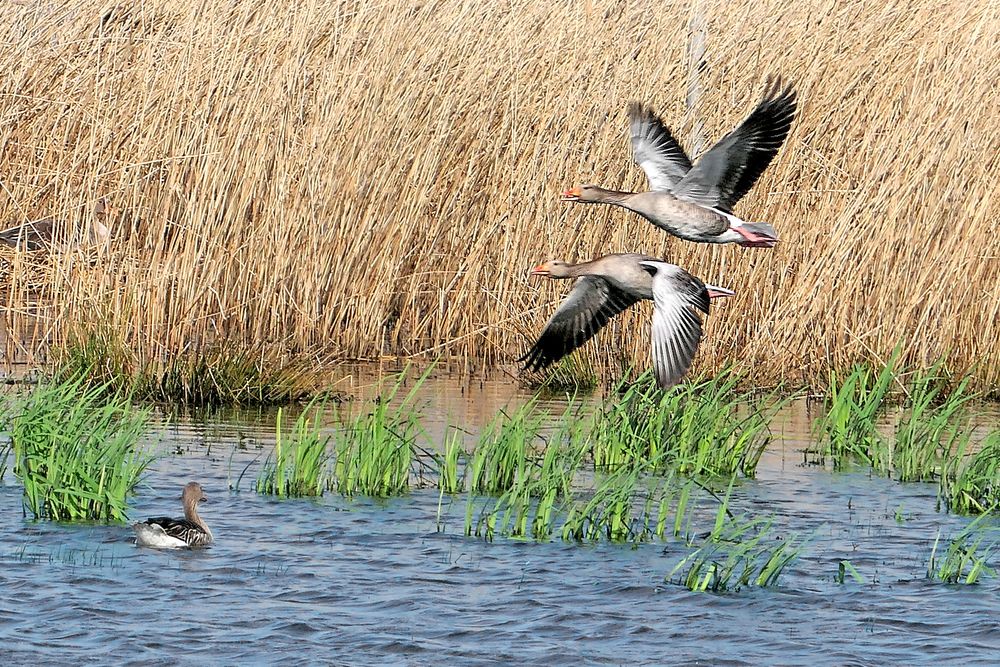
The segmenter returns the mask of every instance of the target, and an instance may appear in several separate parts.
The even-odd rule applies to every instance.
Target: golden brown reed
[[[453,0],[378,3],[150,0],[132,8],[85,0],[71,8],[39,0],[4,8],[10,27],[0,51],[0,218],[13,224],[61,212],[71,226],[90,224],[83,207],[106,193],[116,208],[111,247],[87,259],[75,251],[54,254],[43,295],[23,277],[28,260],[14,252],[4,290],[8,331],[29,332],[28,352],[73,333],[108,330],[135,367],[223,346],[261,350],[262,357],[317,353],[352,359],[446,355],[461,368],[510,364],[539,330],[567,285],[529,283],[526,269],[549,256],[580,260],[616,250],[660,253],[706,280],[738,290],[711,318],[699,365],[711,369],[731,361],[759,383],[816,383],[830,367],[885,358],[901,342],[908,362],[924,364],[943,355],[955,371],[975,366],[980,387],[1000,381],[1000,250],[998,236],[1000,9],[989,0],[942,5],[925,0],[878,3],[778,0],[701,3],[469,3]],[[703,6],[708,61],[695,114],[711,142],[742,119],[760,97],[766,75],[779,72],[797,85],[802,106],[787,145],[736,213],[776,225],[783,242],[773,251],[677,242],[624,210],[559,204],[558,191],[582,180],[620,188],[645,187],[627,146],[624,107],[630,98],[652,102],[690,146],[691,115],[686,114],[688,24]],[[606,371],[646,363],[649,309],[645,303],[581,352]],[[8,360],[20,343],[8,336]]]

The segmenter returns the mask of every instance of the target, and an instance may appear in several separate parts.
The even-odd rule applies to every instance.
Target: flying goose
[[[653,319],[653,358],[655,374],[659,385],[666,388],[677,383],[689,369],[702,335],[700,311],[708,315],[710,298],[734,295],[731,290],[706,284],[681,268],[641,253],[609,254],[589,262],[571,264],[558,260],[550,260],[533,268],[529,275],[557,279],[578,278],[569,294],[551,317],[531,349],[516,361],[524,362],[525,370],[539,371],[574,351],[590,339],[615,316],[641,300],[653,300],[655,307]]]
[[[635,212],[674,236],[691,241],[709,243],[734,243],[754,247],[773,247],[779,239],[770,224],[746,222],[732,214],[732,208],[747,193],[770,163],[788,135],[796,109],[796,94],[791,85],[784,86],[779,78],[769,81],[764,98],[742,124],[722,138],[693,165],[685,152],[662,121],[646,106],[637,102],[630,103],[628,110],[634,159],[647,176],[650,191],[637,193],[613,191],[594,185],[586,184],[564,191],[562,201],[613,204]]]

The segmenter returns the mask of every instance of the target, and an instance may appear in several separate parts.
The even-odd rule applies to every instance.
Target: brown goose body
[[[181,498],[184,506],[184,518],[158,517],[150,518],[143,522],[133,524],[137,545],[158,548],[177,548],[206,546],[213,541],[213,536],[208,526],[200,517],[197,510],[198,503],[207,500],[202,487],[196,482],[190,482],[185,487]]]
[[[708,285],[679,267],[661,262],[650,256],[636,253],[608,255],[589,262],[570,264],[557,260],[551,260],[535,267],[530,274],[558,279],[577,278],[573,288],[547,323],[537,341],[518,361],[524,362],[524,368],[533,371],[541,370],[574,351],[596,335],[613,317],[642,300],[653,300],[656,305],[654,316],[654,341],[658,336],[665,342],[660,346],[665,354],[662,363],[654,363],[659,383],[665,387],[675,384],[689,368],[701,336],[701,321],[696,311],[708,314],[710,298],[731,295],[732,291]],[[658,347],[654,346],[654,362]]]
[[[771,247],[779,240],[772,226],[766,223],[745,222],[731,213],[733,207],[750,189],[773,159],[790,131],[796,108],[796,94],[790,86],[783,87],[779,79],[769,84],[764,98],[742,124],[719,141],[693,165],[683,149],[660,119],[646,106],[633,102],[628,109],[634,159],[647,176],[651,190],[639,193],[621,192],[587,184],[565,191],[563,201],[612,204],[631,210],[672,235],[690,241],[710,243],[737,243],[748,246]]]
[[[49,248],[60,245],[60,234],[65,226],[52,215],[38,220],[27,222],[0,231],[0,242],[22,250],[35,251]],[[87,232],[85,241],[90,244],[107,242],[110,237],[110,230],[104,223],[108,214],[108,207],[106,198],[101,198],[95,205],[93,221]],[[78,244],[74,242],[66,244],[69,248]]]

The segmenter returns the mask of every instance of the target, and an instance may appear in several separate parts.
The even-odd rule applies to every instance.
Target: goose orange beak
[[[563,192],[560,198],[561,201],[579,201],[581,194],[579,187],[574,187]]]
[[[548,274],[548,270],[543,263],[532,268],[529,272],[529,277],[534,276],[543,276]]]

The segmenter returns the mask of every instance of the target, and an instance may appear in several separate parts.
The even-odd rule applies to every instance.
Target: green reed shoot
[[[463,490],[464,482],[464,476],[460,476],[458,471],[460,458],[463,452],[463,441],[461,432],[453,429],[445,439],[443,455],[439,458],[439,468],[438,485],[442,493],[449,494],[458,494]]]
[[[290,433],[283,433],[282,426],[283,410],[279,407],[276,419],[276,439],[274,449],[265,462],[256,480],[257,493],[284,497],[301,497],[322,495],[326,482],[324,477],[329,459],[327,448],[330,437],[320,434],[319,413],[311,402],[294,423]]]
[[[938,495],[944,502],[949,511],[961,514],[985,514],[1000,506],[1000,430],[994,430],[985,437],[975,454],[966,454],[968,440],[960,446],[957,453],[946,461],[939,483]]]
[[[358,494],[376,497],[387,497],[405,493],[409,488],[410,471],[414,461],[417,440],[422,431],[417,413],[411,408],[416,395],[426,375],[418,380],[397,408],[389,406],[400,390],[403,380],[402,375],[390,391],[375,401],[373,409],[352,419],[346,419],[342,429],[338,429],[333,436],[335,455],[334,474],[328,485],[347,497]]]
[[[831,370],[827,392],[827,413],[819,426],[823,439],[822,455],[831,459],[835,468],[840,468],[850,462],[858,462],[873,465],[874,453],[885,446],[877,429],[877,420],[884,411],[891,387],[896,378],[896,368],[901,350],[897,348],[884,368],[877,373],[869,366],[861,364],[854,366],[846,377]]]
[[[946,393],[938,370],[939,364],[927,373],[918,373],[910,384],[905,408],[896,425],[896,436],[890,452],[872,457],[875,470],[885,474],[894,471],[900,481],[925,481],[934,479],[941,472],[942,462],[965,449],[972,434],[967,426],[966,407],[977,396],[967,390],[972,376],[964,377],[953,390]]]
[[[621,466],[654,469],[674,468],[688,475],[729,476],[738,471],[751,478],[769,440],[768,421],[781,404],[774,396],[762,400],[749,393],[737,392],[739,377],[730,370],[715,377],[679,385],[665,392],[658,389],[648,373],[626,390],[619,400],[609,403],[599,415],[592,436],[594,442],[593,455],[596,466],[614,469]]]
[[[948,541],[948,548],[940,558],[937,554],[940,538],[940,532],[936,537],[932,548],[927,571],[927,577],[933,580],[951,584],[962,584],[969,585],[977,583],[983,576],[993,577],[996,573],[986,565],[996,547],[995,541],[990,543],[981,551],[987,530],[978,524],[990,515],[984,514],[972,522],[956,535]]]
[[[858,583],[864,583],[864,580],[858,571],[850,561],[846,560],[840,560],[838,566],[838,571],[834,578],[834,579],[837,584],[844,584],[848,575]]]
[[[37,519],[68,521],[96,520],[122,522],[126,520],[126,499],[134,490],[152,459],[138,452],[136,444],[148,427],[149,411],[134,409],[126,395],[108,393],[106,387],[88,387],[81,377],[39,386],[17,401],[11,412],[9,429],[14,460],[13,471],[24,487],[24,507]]]
[[[710,534],[699,548],[681,560],[668,575],[668,579],[683,571],[682,576],[677,581],[692,591],[701,592],[709,591],[714,592],[737,591],[747,586],[768,587],[776,585],[785,568],[801,555],[804,544],[793,537],[779,540],[770,540],[772,518],[731,517],[728,510],[729,493],[717,510],[715,524]]]

